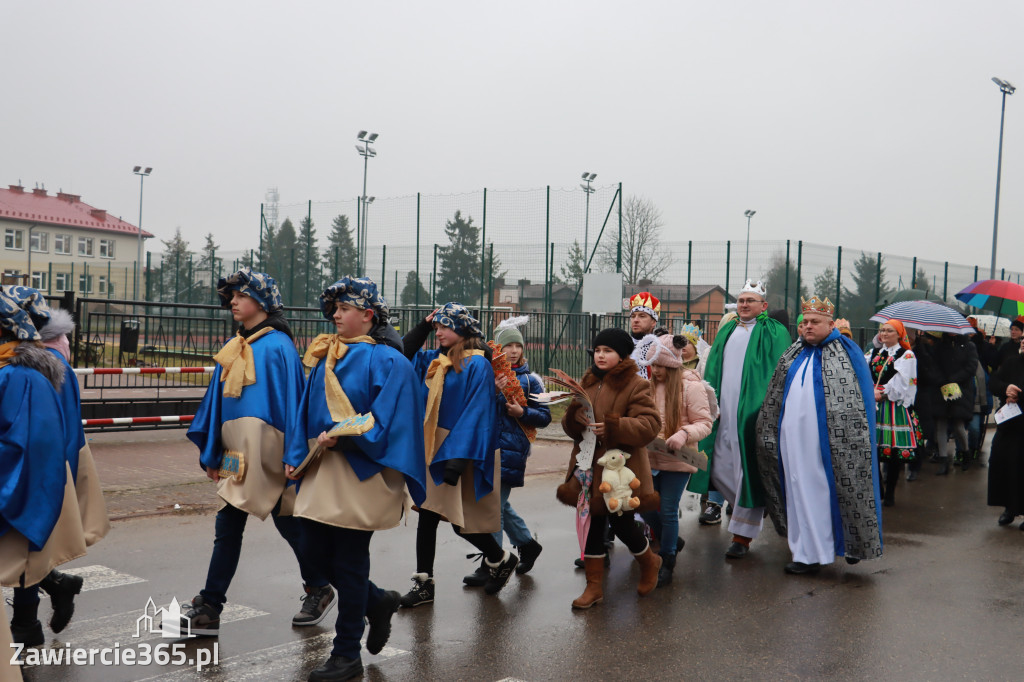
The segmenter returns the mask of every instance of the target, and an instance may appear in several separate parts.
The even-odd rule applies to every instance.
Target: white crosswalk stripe
[[[118,571],[102,565],[94,565],[74,568],[61,569],[61,572],[82,577],[84,581],[82,592],[117,587],[125,585],[147,582],[146,579]],[[3,592],[3,598],[8,599],[13,598],[13,589],[4,587]],[[41,592],[41,597],[46,594]]]

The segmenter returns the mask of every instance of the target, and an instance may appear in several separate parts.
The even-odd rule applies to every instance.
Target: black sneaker
[[[311,682],[339,682],[363,676],[363,665],[359,659],[351,659],[340,656],[330,656],[322,665],[310,672],[308,679]]]
[[[434,601],[435,587],[433,578],[425,573],[414,573],[412,577],[414,584],[413,588],[407,593],[401,597],[400,603],[403,608],[411,608]]]
[[[464,576],[463,581],[467,586],[474,587],[481,587],[485,585],[490,573],[484,562],[483,553],[475,553],[473,554],[468,554],[466,558],[480,558],[480,564],[473,573]]]
[[[485,592],[490,595],[496,594],[505,586],[519,562],[518,556],[510,552],[505,552],[505,557],[498,565],[493,567],[488,565],[490,576],[485,586]]]
[[[369,627],[366,642],[366,648],[369,653],[374,655],[379,654],[388,641],[391,631],[391,619],[394,613],[399,609],[402,597],[397,591],[385,591],[382,599],[366,612],[366,619]]]
[[[37,647],[45,644],[45,639],[41,624],[39,620],[35,620],[32,624],[17,624],[13,622],[10,625],[11,633],[13,642],[21,644],[27,647]]]
[[[524,574],[530,571],[534,565],[536,560],[542,552],[543,548],[534,538],[531,541],[519,547],[519,562],[515,569],[516,574]]]
[[[206,603],[202,596],[197,596],[189,603],[183,604],[184,610],[180,618],[180,637],[186,637],[190,635],[199,636],[219,636],[220,614],[214,607]]]
[[[313,588],[303,585],[305,595],[302,599],[301,609],[292,619],[292,626],[311,626],[320,623],[327,615],[330,610],[337,602],[337,596],[330,584],[317,588]]]
[[[698,519],[700,525],[716,525],[721,523],[722,519],[722,511],[720,506],[714,503],[709,502],[703,512]]]
[[[51,630],[55,633],[61,632],[69,624],[74,612],[74,597],[81,592],[84,582],[82,577],[63,573],[54,569],[39,583],[39,587],[50,596],[53,611],[49,624]]]

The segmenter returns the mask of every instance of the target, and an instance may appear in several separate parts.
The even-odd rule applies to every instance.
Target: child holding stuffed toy
[[[628,547],[640,565],[641,575],[636,592],[643,597],[656,587],[661,558],[654,554],[646,538],[630,513],[610,513],[600,490],[603,468],[598,460],[609,450],[618,449],[630,455],[626,465],[640,482],[632,494],[638,499],[637,512],[651,511],[659,509],[659,497],[654,488],[646,447],[659,433],[660,419],[648,381],[637,374],[637,364],[630,357],[634,344],[629,334],[620,329],[606,329],[597,334],[593,341],[593,363],[580,382],[593,406],[595,419],[590,420],[581,402],[577,399],[571,403],[562,421],[563,430],[575,441],[565,481],[557,490],[558,500],[577,509],[577,526],[583,548],[586,589],[572,604],[573,608],[587,609],[603,600],[604,559],[606,552],[604,538],[606,526]],[[593,432],[597,439],[592,462],[576,462],[586,429]]]
[[[518,563],[518,557],[502,548],[493,536],[501,527],[498,482],[499,461],[496,456],[498,416],[494,373],[490,362],[491,351],[483,342],[479,321],[461,304],[449,302],[429,315],[403,338],[404,352],[412,361],[425,395],[426,416],[423,424],[427,470],[426,498],[418,507],[419,516],[416,541],[416,570],[412,578],[414,586],[400,601],[405,609],[433,602],[435,594],[434,567],[437,528],[442,520],[451,523],[455,532],[483,553],[488,575],[484,588],[487,594],[496,594],[504,587]],[[420,350],[433,329],[440,347],[434,350]]]
[[[523,486],[526,464],[537,429],[545,427],[551,422],[550,409],[528,396],[544,391],[543,385],[539,377],[531,372],[524,354],[524,337],[518,328],[529,321],[529,316],[508,318],[496,327],[494,343],[506,356],[515,378],[495,375],[495,383],[499,391],[498,400],[501,417],[499,439],[501,454],[501,480],[500,484],[501,530],[494,534],[495,540],[501,545],[503,532],[519,553],[519,562],[515,569],[517,574],[525,574],[532,568],[542,549],[524,521],[512,507],[509,501],[511,489]],[[489,576],[487,567],[482,558],[476,572],[464,577],[463,582],[471,586],[484,586]],[[512,392],[508,382],[519,383],[525,406],[507,396]]]
[[[695,448],[698,442],[710,434],[713,422],[713,415],[705,384],[696,371],[683,368],[684,348],[695,348],[696,340],[666,334],[652,341],[640,363],[648,367],[656,404],[662,419],[662,428],[659,435],[673,451],[684,447]],[[661,496],[661,510],[644,512],[642,516],[660,542],[661,567],[658,574],[658,588],[670,583],[676,562],[679,503],[691,473],[698,471],[695,467],[678,459],[651,451],[649,454],[655,488]]]

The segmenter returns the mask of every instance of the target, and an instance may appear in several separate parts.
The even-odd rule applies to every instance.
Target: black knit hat
[[[633,340],[627,332],[618,328],[611,328],[600,331],[594,338],[592,344],[592,349],[602,345],[608,347],[615,351],[623,360],[629,358],[632,353],[634,346]]]
[[[1019,330],[1024,331],[1024,322],[1016,319],[1010,323],[1010,328],[1017,327]]]

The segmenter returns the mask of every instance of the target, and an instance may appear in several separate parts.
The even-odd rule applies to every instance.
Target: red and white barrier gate
[[[194,415],[180,415],[176,416],[161,416],[139,417],[113,418],[82,419],[82,427],[107,426],[123,426],[168,423],[179,423],[184,424],[189,423],[194,419]]]
[[[212,373],[216,367],[211,366],[209,367],[151,367],[107,368],[74,368],[75,374],[79,376],[98,375],[163,374],[199,374]]]

